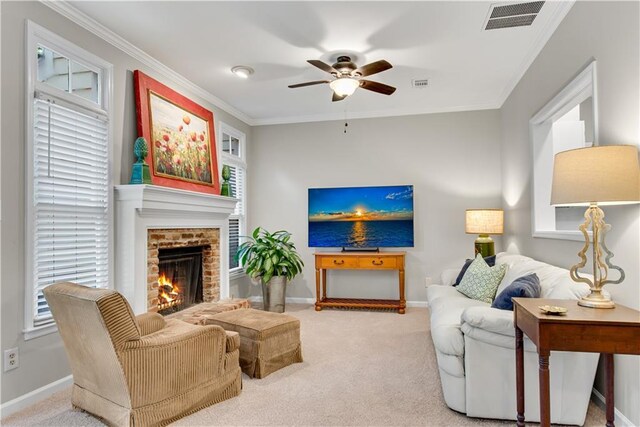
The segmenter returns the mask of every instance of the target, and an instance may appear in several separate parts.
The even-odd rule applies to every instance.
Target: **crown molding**
[[[544,27],[532,43],[528,50],[528,53],[522,61],[512,79],[508,81],[502,92],[499,102],[501,108],[504,103],[542,50],[557,28],[573,6],[576,0],[564,0],[552,3],[558,6]]]
[[[114,32],[71,5],[64,0],[40,0],[40,2],[65,17],[99,37],[130,56],[136,59],[157,73],[194,94],[204,99],[240,120],[251,126],[255,125],[255,120],[239,110],[194,83],[182,75],[162,63]]]
[[[64,0],[38,0],[43,4],[104,40],[125,53],[135,58],[159,74],[196,95],[208,101],[250,126],[344,120],[344,113],[334,113],[300,116],[285,116],[261,119],[251,117],[197,85],[182,75],[162,63],[95,20],[77,9]],[[497,101],[484,104],[456,106],[436,109],[432,108],[425,109],[381,110],[370,112],[351,113],[349,119],[390,117],[494,109],[500,109],[506,100],[574,4],[576,0],[567,0],[556,3],[557,7],[550,19],[532,43],[526,56],[521,63],[516,72],[503,89]]]
[[[377,118],[432,114],[472,111],[499,109],[502,105],[498,103],[488,103],[486,104],[463,105],[436,109],[432,108],[423,109],[385,110],[362,112],[352,112],[348,113],[348,120],[356,119]],[[254,126],[302,123],[340,120],[345,121],[345,112],[337,112],[335,113],[319,114],[315,115],[297,116],[279,117],[264,119],[254,119]]]

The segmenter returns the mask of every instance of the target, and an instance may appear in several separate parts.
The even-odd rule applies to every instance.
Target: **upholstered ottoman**
[[[219,325],[228,331],[237,331],[240,335],[240,367],[249,377],[262,378],[282,368],[294,363],[303,362],[300,338],[300,321],[289,315],[252,309],[239,309],[217,314],[207,319],[207,324]]]

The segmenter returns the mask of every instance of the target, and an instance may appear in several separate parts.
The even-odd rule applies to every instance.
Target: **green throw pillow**
[[[489,267],[481,255],[478,254],[467,270],[460,283],[456,289],[467,297],[488,303],[492,303],[499,285],[505,274],[507,269],[506,264]]]

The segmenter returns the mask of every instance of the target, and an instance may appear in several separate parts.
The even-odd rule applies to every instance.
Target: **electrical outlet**
[[[425,287],[429,287],[432,283],[432,278],[428,276],[425,279]]]
[[[13,348],[4,351],[4,372],[12,370],[18,368],[19,364],[19,352],[18,348]]]

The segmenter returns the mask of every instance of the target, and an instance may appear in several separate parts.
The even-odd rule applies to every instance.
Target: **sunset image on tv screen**
[[[413,228],[413,185],[397,186],[309,189],[309,247],[341,247],[364,248],[387,247],[414,247]]]

